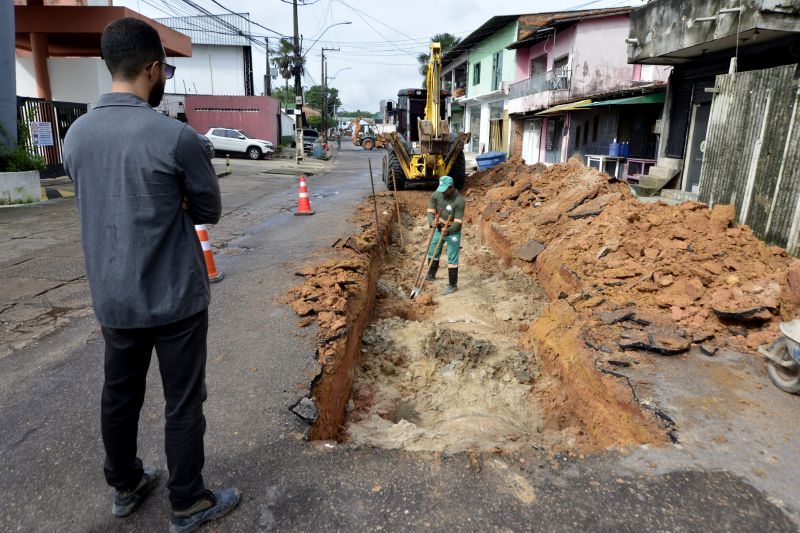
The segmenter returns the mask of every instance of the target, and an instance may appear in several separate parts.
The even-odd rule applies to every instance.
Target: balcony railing
[[[566,68],[558,68],[529,78],[515,83],[510,86],[509,98],[517,98],[535,94],[546,91],[558,91],[570,89],[570,71]]]

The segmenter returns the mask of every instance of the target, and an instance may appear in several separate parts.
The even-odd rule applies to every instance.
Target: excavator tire
[[[403,190],[405,187],[406,180],[398,159],[396,155],[393,151],[389,150],[384,156],[384,161],[383,165],[384,173],[383,180],[386,185],[388,190],[394,190],[394,184],[395,182],[398,190]],[[392,171],[394,171],[395,180],[392,179]]]
[[[465,184],[466,170],[466,165],[465,156],[462,150],[458,155],[450,171],[450,175],[453,179],[455,188],[459,190],[463,189]]]
[[[362,140],[362,147],[366,150],[371,150],[375,147],[375,143],[374,139],[367,137]]]

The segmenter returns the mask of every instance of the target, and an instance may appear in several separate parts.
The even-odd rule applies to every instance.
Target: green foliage
[[[338,114],[339,117],[353,117],[372,118],[376,113],[369,111],[355,110],[357,111],[339,111]]]
[[[317,130],[321,128],[321,123],[322,121],[321,116],[313,116],[307,115],[307,121],[310,128],[317,129]]]
[[[445,32],[443,33],[437,34],[431,37],[430,42],[439,42],[441,45],[441,54],[443,56],[452,48],[461,42],[461,38]],[[417,60],[419,64],[419,72],[423,77],[426,76],[428,64],[430,60],[430,55],[429,51],[424,53],[418,53]]]
[[[323,105],[323,88],[319,85],[313,85],[305,91],[305,100],[307,105],[316,109],[322,109]],[[328,96],[327,94],[328,114],[333,115],[338,107],[341,106],[341,102],[338,96],[338,89],[329,87],[327,89]]]
[[[0,172],[20,172],[36,170],[41,171],[46,168],[46,161],[42,156],[32,153],[27,149],[27,145],[30,139],[30,128],[21,120],[18,124],[18,143],[14,148],[9,149],[6,144],[0,143]],[[6,131],[2,131],[3,135],[7,139],[11,139]]]

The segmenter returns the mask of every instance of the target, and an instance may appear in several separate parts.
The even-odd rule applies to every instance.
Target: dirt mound
[[[798,272],[798,262],[780,248],[765,245],[745,226],[735,225],[733,206],[716,206],[710,210],[705,204],[690,202],[674,206],[661,203],[640,203],[623,182],[573,161],[545,168],[527,166],[515,157],[508,162],[470,178],[470,194],[479,201],[477,208],[484,234],[509,262],[514,261],[530,273],[535,273],[551,298],[570,298],[585,318],[596,318],[595,314],[633,306],[638,314],[651,316],[651,322],[676,328],[684,339],[714,336],[718,344],[751,350],[777,335],[777,322],[795,316],[800,296],[789,272]],[[616,324],[603,324],[617,330],[648,326],[626,320]],[[541,251],[530,259],[531,244],[541,243]]]

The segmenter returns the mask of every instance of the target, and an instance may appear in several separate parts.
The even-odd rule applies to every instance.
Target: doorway
[[[701,173],[705,148],[705,141],[707,133],[711,107],[710,101],[693,105],[690,132],[688,139],[688,145],[687,156],[685,165],[683,190],[696,194],[699,192],[700,177]]]
[[[537,164],[540,160],[540,151],[541,135],[542,119],[528,119],[524,121],[522,152],[522,157],[528,165]]]
[[[547,123],[545,162],[548,163],[557,163],[562,161],[562,141],[564,122],[563,116],[548,118]]]

